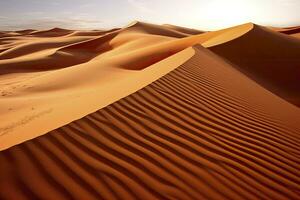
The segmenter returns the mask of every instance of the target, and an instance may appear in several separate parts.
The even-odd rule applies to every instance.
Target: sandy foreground
[[[300,199],[300,44],[300,27],[281,28],[265,27],[250,23],[217,31],[207,32],[171,25],[158,25],[139,22],[134,22],[125,27],[111,30],[78,31],[56,28],[44,31],[26,30],[12,32],[0,31],[0,189],[0,199],[283,199]]]

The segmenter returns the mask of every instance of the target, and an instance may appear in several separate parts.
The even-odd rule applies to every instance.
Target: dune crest
[[[168,28],[171,29],[184,33],[190,35],[195,35],[205,33],[205,31],[194,29],[184,27],[180,26],[178,26],[170,24],[163,24],[163,26]]]
[[[5,149],[17,144],[36,137],[77,119],[108,105],[144,87],[175,68],[190,58],[194,52],[192,49],[187,49],[144,70],[136,71],[121,70],[117,68],[113,68],[113,63],[107,62],[90,62],[72,67],[50,72],[42,72],[29,78],[27,76],[22,82],[18,82],[2,88],[1,94],[0,103],[2,109],[0,117],[1,124],[0,129],[0,136],[1,138],[0,149]],[[44,124],[42,127],[38,124]],[[69,102],[71,97],[72,103]]]
[[[295,37],[299,27],[272,29],[249,23],[217,31],[205,32],[173,25],[158,25],[136,21],[124,27],[107,30],[80,31],[63,29],[6,31],[0,33],[0,199],[110,199],[114,200],[142,199],[178,199],[182,200],[197,199],[299,199],[300,189],[300,110],[296,105],[300,106],[299,86],[300,62],[300,40]]]
[[[123,29],[129,29],[138,32],[151,34],[155,35],[166,36],[171,37],[180,38],[188,36],[188,34],[172,29],[165,26],[164,26],[153,24],[137,21],[133,21],[135,22],[132,22]]]
[[[252,25],[250,30],[236,38],[228,41],[211,45],[205,45],[208,43],[214,43],[214,38],[203,44],[203,45],[208,47],[212,51],[225,58],[237,66],[237,68],[268,89],[296,105],[300,106],[300,98],[299,94],[300,88],[299,82],[300,66],[300,40],[271,30],[258,25]]]
[[[54,37],[65,36],[73,32],[74,31],[70,30],[59,28],[54,28],[52,29],[40,31],[34,31],[29,34],[35,36],[40,37]]]
[[[178,68],[146,87],[104,108],[42,136],[0,152],[0,186],[6,193],[0,193],[0,198],[17,199],[45,199],[175,199],[298,199],[300,190],[299,145],[299,125],[300,113],[295,107],[264,89],[220,58],[202,47],[197,46],[193,57]]]

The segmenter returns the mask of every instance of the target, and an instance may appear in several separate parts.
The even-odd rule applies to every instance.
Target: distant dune
[[[53,29],[41,31],[34,31],[29,33],[29,35],[32,35],[38,37],[53,37],[64,36],[69,34],[73,32],[73,31],[65,29],[57,28],[53,28]]]
[[[300,32],[300,26],[296,26],[294,27],[279,28],[273,27],[268,27],[271,28],[271,29],[276,31],[279,32],[284,33],[290,35],[292,35]]]
[[[0,33],[0,167],[0,199],[197,199],[300,199],[300,78],[300,50],[299,27],[282,28],[264,27],[249,23],[221,30],[208,32],[171,25],[158,25],[135,21],[125,27],[108,30],[78,31],[65,29],[6,31]]]
[[[172,25],[170,24],[164,24],[163,26],[168,28],[171,29],[178,31],[182,33],[184,33],[190,35],[194,35],[203,33],[206,31],[202,31],[194,29],[184,27]]]

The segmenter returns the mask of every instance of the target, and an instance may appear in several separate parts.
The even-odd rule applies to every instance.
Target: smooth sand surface
[[[252,24],[252,28],[242,35],[224,43],[209,45],[205,45],[208,43],[214,42],[215,38],[203,44],[215,53],[225,58],[232,63],[236,65],[236,67],[257,82],[271,91],[294,104],[300,106],[300,86],[299,82],[300,66],[300,40],[291,36],[279,33],[258,25]]]
[[[291,36],[295,37],[300,39],[300,26],[295,27],[285,28],[278,30],[277,31],[279,32],[290,35]]]
[[[173,25],[169,24],[164,24],[163,26],[168,28],[171,29],[178,31],[182,33],[184,33],[188,35],[195,35],[200,34],[206,32],[204,31],[198,30],[184,27],[180,26]]]
[[[207,32],[171,25],[158,25],[134,21],[125,27],[108,30],[79,31],[56,28],[42,31],[36,30],[0,31],[0,199],[171,199],[300,199],[300,119],[299,98],[300,40],[295,37],[297,27],[282,29],[267,28],[249,23],[217,31]]]
[[[202,47],[194,47],[195,54],[192,58],[176,69],[144,88],[108,106],[47,134],[0,152],[0,174],[1,198],[14,199],[216,199],[298,199],[300,188],[299,144],[300,140],[299,131],[300,114],[299,109],[271,93],[257,84],[220,58]]]
[[[267,27],[269,28],[276,31],[290,35],[297,33],[299,33],[300,31],[300,26],[296,26],[294,27],[279,28],[277,27]]]

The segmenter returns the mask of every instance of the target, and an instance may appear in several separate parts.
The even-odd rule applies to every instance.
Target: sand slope
[[[116,67],[114,62],[99,60],[92,61],[64,69],[42,72],[13,74],[2,76],[2,85],[0,103],[0,108],[1,112],[0,119],[1,122],[0,131],[1,138],[0,149],[4,149],[48,132],[108,105],[109,104],[142,88],[159,78],[190,58],[195,52],[191,49],[187,49],[183,51],[143,70],[138,71],[121,69]]]
[[[190,35],[195,35],[204,33],[205,31],[198,30],[184,27],[174,25],[168,24],[164,24],[163,26],[168,28],[171,29],[184,33]]]
[[[20,41],[18,43],[11,39],[3,38],[4,41],[9,43],[3,47],[3,52],[0,53],[0,67],[3,73],[41,71],[56,69],[72,66],[83,63],[100,56],[103,61],[102,54],[107,53],[104,58],[110,58],[114,56],[126,53],[126,57],[133,57],[125,60],[129,60],[127,64],[144,65],[137,68],[144,68],[190,46],[186,45],[176,49],[170,48],[166,52],[166,44],[163,50],[167,54],[162,56],[162,52],[156,52],[157,47],[155,45],[187,36],[186,34],[166,28],[162,26],[139,22],[135,22],[121,29],[115,29],[99,33],[98,31],[96,35],[82,32],[80,33],[63,29],[56,28],[44,31],[36,31],[30,34],[36,37],[18,37],[14,40]],[[144,60],[152,54],[152,59],[141,63],[137,63],[136,59]],[[123,60],[118,65],[126,65]],[[137,51],[142,48],[144,52]],[[145,47],[152,47],[149,50]],[[155,52],[158,56],[154,57]]]
[[[293,103],[296,105],[300,105],[300,98],[299,94],[300,88],[299,82],[300,66],[300,40],[290,36],[275,32],[275,31],[253,24],[248,24],[251,28],[246,32],[238,37],[224,42],[224,34],[219,37],[211,39],[208,42],[202,43],[214,52],[230,61],[232,63],[236,65],[238,69],[239,69],[254,80],[271,91]],[[237,31],[238,34],[241,31]]]
[[[178,38],[173,36],[178,33],[161,26],[136,22],[121,29],[110,30],[103,34],[94,36],[89,34],[80,36],[70,34],[66,36],[44,37],[15,37],[8,41],[12,45],[0,55],[0,67],[1,71],[0,82],[1,87],[0,110],[0,133],[3,143],[0,144],[0,149],[7,148],[11,146],[43,134],[101,108],[141,88],[155,80],[189,58],[190,53],[184,53],[168,61],[162,65],[158,65],[154,70],[143,70],[193,45],[199,42],[197,35],[190,37]],[[140,77],[141,82],[136,85],[136,77]],[[120,93],[121,83],[124,87]],[[59,29],[58,32],[67,32]],[[102,104],[97,100],[101,98]],[[2,39],[7,42],[7,37]],[[76,104],[78,109],[73,109]],[[45,124],[42,128],[39,124]],[[148,77],[142,80],[144,76]]]
[[[300,187],[300,150],[299,146],[300,138],[300,114],[299,109],[264,89],[208,50],[198,46],[195,50],[195,55],[188,61],[173,71],[153,83],[131,95],[106,107],[45,135],[0,152],[0,185],[2,192],[0,198],[15,199],[299,199]]]
[[[293,27],[284,29],[280,31],[279,32],[290,35],[291,36],[295,37],[300,39],[300,28],[298,25],[297,27]]]
[[[134,21],[128,25],[128,28],[137,32],[146,33],[154,35],[158,35],[171,37],[180,38],[188,36],[189,34],[186,33],[177,29],[166,26],[164,26],[148,23],[138,21]]]
[[[300,26],[295,26],[297,27],[288,27],[284,28],[270,27],[269,28],[278,32],[290,35],[294,36],[292,35],[299,34],[300,32]]]
[[[58,28],[54,28],[52,29],[40,31],[36,31],[30,32],[30,35],[40,37],[54,37],[65,36],[74,32],[71,30],[64,29]]]
[[[300,121],[299,98],[300,40],[295,37],[299,27],[276,29],[266,28],[250,23],[217,31],[207,32],[171,25],[158,25],[140,22],[134,22],[125,27],[108,30],[76,31],[57,28],[42,31],[38,30],[2,31],[0,35],[0,199],[150,199],[292,199],[300,199]]]

